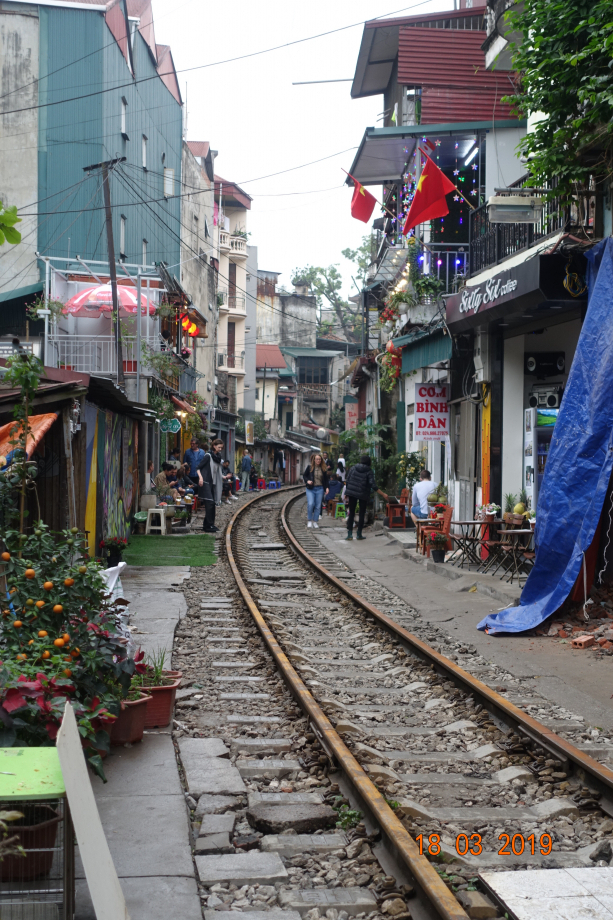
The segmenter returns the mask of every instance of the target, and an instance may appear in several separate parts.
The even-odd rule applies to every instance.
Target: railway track
[[[176,735],[194,830],[195,856],[206,920],[215,920],[214,910],[266,910],[271,920],[317,919],[434,917],[456,920],[470,916],[503,916],[486,882],[492,870],[609,865],[613,824],[613,771],[590,755],[608,758],[612,746],[593,737],[579,719],[533,695],[528,701],[511,675],[496,672],[470,648],[456,645],[426,623],[401,599],[343,565],[323,548],[315,531],[306,530],[303,493],[288,489],[259,497],[239,508],[228,527],[219,572],[186,589],[189,610],[177,637],[173,661],[193,678],[179,703]],[[190,671],[193,635],[206,642],[206,653]],[[202,756],[219,771],[219,782],[202,778]]]

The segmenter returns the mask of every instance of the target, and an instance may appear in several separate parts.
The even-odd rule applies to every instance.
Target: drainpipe
[[[140,382],[141,360],[141,326],[142,322],[141,301],[141,270],[139,266],[137,273],[137,337],[136,348],[137,352],[136,357],[136,400],[140,403]],[[147,316],[148,314],[148,303],[147,305]]]

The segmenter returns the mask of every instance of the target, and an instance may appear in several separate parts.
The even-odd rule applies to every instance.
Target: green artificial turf
[[[203,534],[201,535],[170,536],[156,535],[133,535],[129,537],[129,544],[123,555],[123,560],[130,565],[141,566],[176,566],[180,565],[199,566],[206,566],[214,564],[217,560],[214,551],[214,539],[212,535]]]

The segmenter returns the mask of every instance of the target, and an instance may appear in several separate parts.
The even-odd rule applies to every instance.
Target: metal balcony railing
[[[557,198],[544,202],[541,220],[535,223],[493,223],[488,220],[487,203],[470,212],[469,220],[470,236],[469,261],[469,274],[473,276],[484,269],[500,263],[510,256],[529,248],[540,240],[562,230],[570,232],[581,231],[586,238],[593,237],[594,229],[589,215],[595,213],[589,206],[591,200],[586,195],[569,206],[563,206]],[[529,187],[533,177],[526,175],[511,185],[509,189]]]
[[[217,352],[217,364],[219,368],[238,369],[244,369],[244,355],[239,355],[225,351]]]
[[[90,374],[111,375],[117,374],[117,347],[115,337],[111,335],[101,335],[51,334],[47,344],[47,361],[52,366]],[[135,336],[123,336],[122,341],[122,357],[125,373],[136,373],[137,357],[137,345]],[[162,351],[161,342],[148,342],[148,346],[157,352]],[[141,373],[151,373],[150,369],[141,364]]]
[[[245,296],[238,294],[227,294],[227,305],[229,310],[237,312],[245,312]]]

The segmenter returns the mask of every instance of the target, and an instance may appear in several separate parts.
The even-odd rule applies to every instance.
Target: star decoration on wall
[[[455,195],[453,200],[456,202],[460,201],[460,196],[456,195]]]
[[[477,189],[473,188],[470,193],[473,195],[476,195],[477,193]]]
[[[478,169],[478,165],[477,164],[473,164],[471,168],[474,170],[477,170]]]
[[[454,177],[459,175],[459,171],[460,170],[456,169],[453,172]]]
[[[437,147],[441,146],[441,141],[436,139],[435,144]]]

